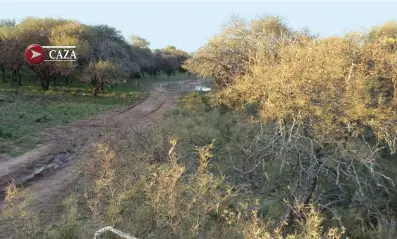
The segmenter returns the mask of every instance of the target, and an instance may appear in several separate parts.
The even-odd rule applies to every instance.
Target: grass
[[[82,119],[119,107],[130,105],[133,102],[146,96],[139,87],[135,87],[133,83],[127,83],[109,87],[105,87],[104,92],[97,97],[92,96],[92,89],[90,85],[82,83],[75,79],[72,84],[65,85],[61,78],[56,86],[51,85],[49,90],[45,92],[41,91],[37,83],[30,78],[25,78],[23,82],[23,86],[19,87],[9,83],[0,83],[0,154],[7,154],[13,157],[20,155],[28,150],[33,148],[42,141],[39,136],[38,132],[48,127],[68,123],[75,120]]]

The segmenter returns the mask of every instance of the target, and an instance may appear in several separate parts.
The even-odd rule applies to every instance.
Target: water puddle
[[[39,165],[32,165],[31,169],[26,169],[23,171],[17,172],[11,177],[15,180],[7,180],[3,182],[0,182],[0,204],[1,206],[1,201],[5,195],[5,187],[12,181],[16,186],[20,187],[25,185],[32,181],[37,179],[41,177],[45,174],[62,168],[66,165],[66,163],[72,160],[76,157],[76,154],[68,150],[61,152],[57,153],[51,157],[43,162]]]
[[[196,91],[207,92],[213,90],[211,88],[204,86],[196,86],[194,90]]]
[[[22,185],[27,183],[43,175],[43,173],[49,172],[52,171],[59,169],[76,156],[75,154],[69,151],[65,151],[67,152],[62,152],[55,154],[55,156],[47,163],[39,167],[34,169],[34,171],[29,174],[19,178],[15,180],[15,184],[18,185]]]

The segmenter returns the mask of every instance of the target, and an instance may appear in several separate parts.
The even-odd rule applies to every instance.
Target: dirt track
[[[127,108],[115,110],[90,119],[77,121],[69,124],[47,129],[43,134],[48,139],[46,143],[40,146],[35,150],[28,152],[21,156],[4,162],[0,162],[0,190],[2,191],[7,184],[13,180],[16,184],[24,186],[33,197],[33,204],[31,209],[40,216],[41,222],[46,225],[58,219],[59,215],[59,204],[63,198],[69,194],[77,181],[80,173],[77,169],[76,165],[82,158],[80,152],[89,147],[94,142],[101,138],[104,131],[111,131],[121,126],[127,126],[134,124],[135,126],[144,127],[151,122],[161,119],[166,111],[175,106],[176,100],[180,92],[190,91],[199,82],[195,81],[186,81],[182,89],[178,84],[159,83],[151,87],[149,97],[141,103],[138,103]],[[0,238],[6,238],[5,231],[0,226]]]

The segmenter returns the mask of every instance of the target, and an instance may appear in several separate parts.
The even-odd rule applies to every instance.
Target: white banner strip
[[[67,61],[78,61],[76,60],[43,60],[46,61],[60,61],[58,62]]]
[[[76,46],[41,46],[44,48],[76,48]]]

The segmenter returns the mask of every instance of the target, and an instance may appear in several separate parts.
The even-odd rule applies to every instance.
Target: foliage
[[[149,48],[150,44],[150,42],[149,42],[145,39],[135,35],[132,35],[131,38],[132,45],[138,48],[142,49]]]
[[[16,23],[15,19],[0,19],[0,26],[2,27],[6,26],[7,27],[13,27],[17,24]]]
[[[391,42],[395,42],[395,39],[397,39],[397,22],[395,21],[389,21],[380,26],[376,26],[371,28],[368,34],[367,41],[371,42],[375,42],[378,40],[383,38],[385,40]]]
[[[24,49],[33,42],[43,45],[77,45],[81,46],[81,51],[78,53],[83,57],[87,51],[88,43],[81,39],[81,32],[84,31],[84,26],[77,22],[64,20],[59,20],[48,18],[43,19],[27,18],[12,28],[8,28],[8,32],[3,34],[10,43],[6,43],[8,54],[5,55],[7,63],[19,76],[19,70],[25,62],[24,59]],[[70,76],[73,71],[75,66],[70,62],[58,62],[55,64],[52,62],[44,62],[38,65],[28,65],[35,73],[40,82],[41,88],[44,90],[48,90],[50,80],[56,76]],[[11,58],[7,56],[13,56]]]
[[[267,57],[274,58],[280,45],[282,45],[293,40],[291,35],[291,31],[280,18],[267,16],[253,20],[248,23],[243,19],[236,16],[233,16],[229,23],[224,26],[221,33],[211,38],[205,46],[201,47],[185,65],[185,69],[205,77],[213,78],[218,85],[222,86],[226,86],[233,83],[237,77],[249,73],[249,64],[262,54],[267,55],[261,57]]]
[[[188,69],[200,75],[213,77],[224,88],[214,96],[214,103],[219,109],[235,110],[240,113],[251,112],[248,118],[254,124],[246,129],[246,133],[238,133],[239,123],[233,123],[233,130],[223,124],[214,124],[215,129],[206,129],[200,133],[196,131],[202,116],[185,126],[190,131],[186,138],[195,139],[197,133],[202,140],[218,131],[227,133],[215,134],[224,140],[219,143],[218,162],[222,164],[221,170],[229,174],[235,169],[241,175],[229,177],[238,184],[246,182],[248,187],[285,205],[283,214],[277,216],[288,224],[287,231],[291,231],[298,219],[294,213],[294,201],[304,205],[314,202],[322,211],[334,216],[340,226],[348,223],[349,219],[343,215],[353,211],[359,213],[364,221],[361,226],[368,229],[383,225],[381,218],[386,217],[386,221],[393,220],[396,211],[389,206],[395,204],[397,198],[390,159],[395,158],[397,139],[396,89],[395,24],[390,23],[374,28],[368,33],[351,33],[343,37],[315,38],[306,31],[294,31],[276,21],[267,18],[253,20],[261,30],[256,32],[254,27],[247,28],[244,20],[234,18],[230,27],[223,30],[222,34],[212,39],[185,64]],[[353,227],[348,227],[348,236],[356,236]],[[232,56],[225,55],[226,50],[238,52]],[[243,54],[236,50],[245,48],[249,52]]]
[[[118,83],[121,83],[123,79],[123,75],[119,66],[116,65],[109,61],[99,61],[95,63],[90,63],[83,73],[81,80],[85,82],[90,83],[94,86],[93,93],[96,97],[105,84],[110,85]]]

